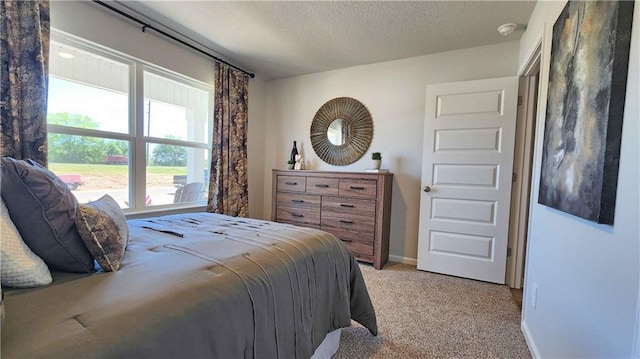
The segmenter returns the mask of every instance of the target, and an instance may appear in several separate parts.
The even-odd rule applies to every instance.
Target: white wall
[[[51,27],[113,49],[142,60],[206,83],[213,87],[214,79],[213,60],[159,35],[155,35],[153,31],[142,32],[140,27],[105,9],[89,2],[71,1],[51,1],[50,5],[51,11]],[[264,187],[262,178],[264,165],[262,154],[264,146],[264,81],[255,78],[250,80],[249,91],[249,125],[248,134],[249,200],[250,206],[249,213],[251,217],[262,217]]]
[[[284,169],[294,140],[298,141],[298,147],[305,159],[307,168],[316,170],[361,171],[370,166],[370,153],[377,150],[383,154],[382,167],[390,169],[394,176],[391,217],[390,253],[395,261],[405,257],[414,263],[417,255],[417,243],[424,114],[425,110],[425,92],[427,84],[471,80],[516,75],[518,56],[518,41],[506,43],[336,70],[267,82],[266,93],[266,112],[265,177],[264,215],[269,218],[271,211],[271,168]],[[372,143],[366,155],[353,164],[341,167],[332,166],[322,162],[315,154],[309,142],[310,125],[317,110],[328,100],[341,96],[352,97],[363,103],[371,113],[374,125],[374,134]]]
[[[636,1],[627,87],[614,226],[601,225],[537,204],[546,103],[552,25],[564,7],[564,2],[545,2],[538,2],[532,15],[526,32],[521,40],[520,69],[524,66],[527,57],[544,34],[539,115],[537,124],[530,229],[528,245],[522,327],[534,355],[543,358],[574,357],[633,357],[638,317],[640,269],[639,222],[640,218],[639,135],[640,66],[639,62],[640,28],[640,3]],[[532,287],[538,285],[537,306],[533,308]]]

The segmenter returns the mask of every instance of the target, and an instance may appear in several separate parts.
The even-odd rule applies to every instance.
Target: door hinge
[[[517,103],[518,106],[522,105],[522,96],[518,96]]]
[[[507,250],[507,257],[511,257],[511,250],[512,252],[511,248],[508,247]]]
[[[512,181],[514,184],[517,180],[517,173],[512,173]]]

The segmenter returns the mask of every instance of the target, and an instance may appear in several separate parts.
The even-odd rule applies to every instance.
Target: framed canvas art
[[[569,1],[558,18],[553,28],[550,70],[543,147],[539,199],[539,203],[598,223],[613,224],[625,97],[634,1]]]

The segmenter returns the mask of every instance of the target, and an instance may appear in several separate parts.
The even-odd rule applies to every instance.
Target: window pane
[[[109,194],[119,203],[122,208],[128,208],[129,194],[129,165],[128,161],[129,147],[128,141],[114,140],[93,137],[48,133],[49,169],[61,178],[70,188],[80,203],[85,203],[96,200],[105,194]]]
[[[148,72],[144,72],[144,118],[145,135],[150,137],[175,139],[203,143],[209,143],[211,135],[210,131],[209,100],[209,93],[200,89]]]
[[[209,176],[209,150],[179,146],[149,143],[149,164],[147,168],[147,205],[163,205],[176,203],[197,202],[203,202],[207,199]]]
[[[122,133],[129,133],[129,65],[70,46],[52,42],[50,50],[50,74],[48,88],[48,112],[50,124],[56,124],[82,128],[108,131]]]

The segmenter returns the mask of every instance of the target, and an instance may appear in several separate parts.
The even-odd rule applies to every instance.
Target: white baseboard
[[[393,255],[389,255],[389,261],[401,263],[416,266],[417,264],[417,259]]]
[[[533,358],[536,359],[541,358],[541,356],[538,350],[534,340],[531,334],[525,321],[521,321],[521,329],[523,333],[525,340],[526,343]]]

